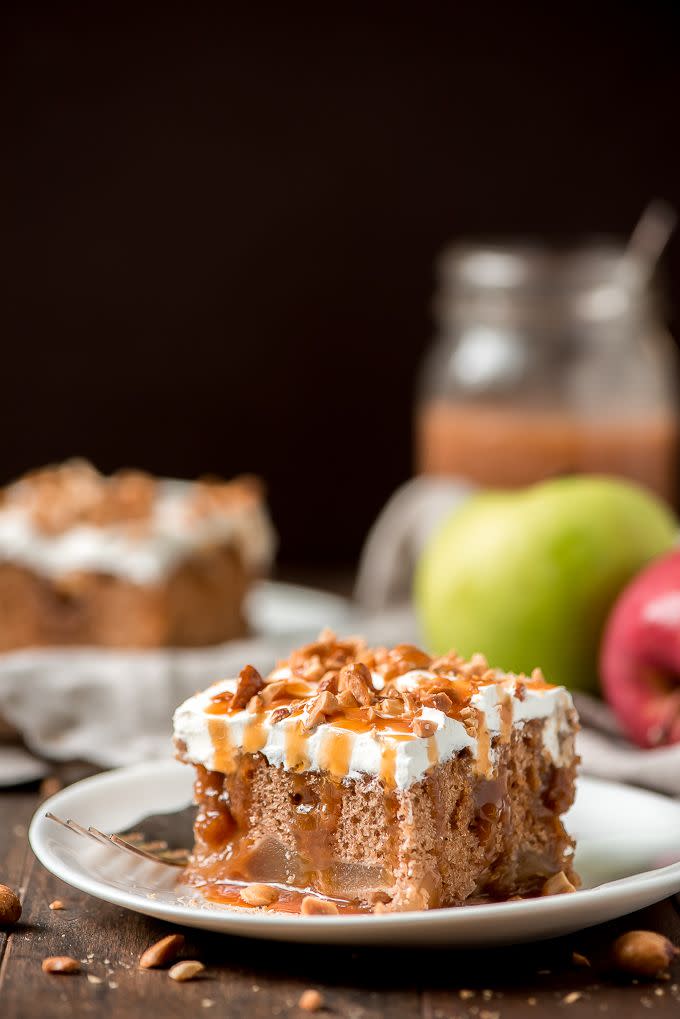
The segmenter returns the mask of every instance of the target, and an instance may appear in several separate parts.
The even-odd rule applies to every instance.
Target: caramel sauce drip
[[[439,754],[436,737],[429,737],[427,749],[429,766],[432,767],[436,766],[439,762]]]
[[[485,716],[483,712],[477,710],[477,737],[478,745],[476,765],[476,769],[479,774],[486,777],[491,773],[491,760],[490,756],[491,746],[491,739]]]
[[[203,709],[205,714],[212,715],[224,715],[230,712],[230,707],[229,703],[223,700],[215,699]]]
[[[319,752],[319,764],[322,769],[328,771],[331,776],[337,780],[344,778],[348,773],[352,749],[352,740],[348,733],[328,731],[324,735]]]
[[[307,736],[302,732],[299,721],[286,729],[285,736],[285,765],[288,770],[304,770],[308,768],[309,764],[309,759],[306,752],[307,744]]]
[[[242,748],[245,753],[255,753],[261,750],[265,746],[267,739],[267,735],[261,717],[255,715],[252,720],[246,725],[243,736],[242,743]]]
[[[397,746],[395,742],[389,741],[382,741],[381,746],[380,777],[382,781],[387,789],[393,789],[396,784],[396,766]]]
[[[224,721],[218,718],[209,718],[208,723],[208,730],[213,749],[213,770],[226,774],[230,774],[235,770],[237,751],[231,741],[228,729]]]
[[[513,717],[513,699],[511,693],[503,692],[501,701],[499,705],[500,725],[500,739],[502,743],[506,743],[510,741],[512,729]]]

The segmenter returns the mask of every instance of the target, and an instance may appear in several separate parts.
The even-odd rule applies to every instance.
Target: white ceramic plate
[[[298,633],[311,640],[324,627],[336,628],[342,630],[348,625],[352,614],[349,600],[333,593],[304,586],[273,581],[261,581],[253,587],[246,597],[245,612],[249,625],[256,634],[273,637],[281,635],[294,637]]]
[[[560,935],[626,914],[662,899],[680,889],[680,804],[648,792],[590,778],[580,778],[578,798],[567,819],[568,827],[578,840],[577,867],[587,887],[575,894],[506,903],[387,915],[308,917],[248,913],[198,901],[176,884],[178,870],[134,859],[115,850],[93,844],[46,819],[45,810],[112,832],[130,830],[147,815],[180,810],[191,801],[192,772],[188,767],[169,761],[132,766],[96,776],[64,789],[41,806],[32,821],[29,836],[34,852],[46,868],[64,881],[93,896],[167,921],[226,933],[301,942],[397,944],[446,944],[464,946],[518,942]]]

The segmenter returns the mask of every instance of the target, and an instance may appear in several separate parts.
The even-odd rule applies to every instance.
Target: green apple
[[[588,690],[597,690],[597,650],[607,614],[620,589],[650,560],[674,546],[678,524],[665,504],[635,484],[600,476],[574,476],[541,483],[518,491],[489,492],[473,496],[434,533],[422,555],[415,577],[415,604],[429,649],[438,655],[454,648],[466,657],[477,651],[484,653],[491,665],[508,670],[529,672],[539,665],[550,682]]]

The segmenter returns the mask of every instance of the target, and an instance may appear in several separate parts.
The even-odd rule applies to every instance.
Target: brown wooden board
[[[492,950],[359,949],[256,941],[186,929],[186,958],[198,958],[206,965],[206,975],[192,982],[176,983],[163,971],[142,971],[137,963],[144,948],[173,929],[167,924],[106,904],[80,893],[51,876],[33,857],[26,840],[28,821],[40,802],[40,790],[0,792],[0,880],[20,890],[23,903],[22,922],[9,932],[0,933],[0,1019],[60,1019],[76,1015],[154,1019],[178,1017],[304,1016],[297,1003],[303,990],[314,987],[322,992],[328,1015],[367,1019],[507,1019],[552,1016],[599,1017],[680,1016],[680,963],[675,963],[670,980],[636,984],[617,978],[606,969],[608,947],[619,932],[639,927],[662,931],[680,945],[680,907],[672,898],[638,914],[561,939]],[[65,954],[81,959],[82,973],[76,976],[44,975],[40,964],[45,956]],[[572,959],[574,950],[592,959],[592,968],[577,968]],[[52,912],[48,904],[59,897],[66,909]],[[65,771],[67,780],[82,776],[82,768]]]

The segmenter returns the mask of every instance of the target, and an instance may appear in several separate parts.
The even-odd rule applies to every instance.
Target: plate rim
[[[360,925],[362,930],[401,930],[422,923],[436,929],[446,926],[459,927],[472,909],[481,923],[494,921],[500,915],[508,917],[510,909],[519,921],[524,914],[546,915],[558,908],[565,919],[580,911],[582,904],[599,899],[606,903],[628,888],[638,889],[641,884],[659,896],[649,902],[657,901],[680,890],[680,861],[662,867],[637,873],[568,895],[539,897],[523,900],[381,914],[334,916],[304,916],[240,911],[227,908],[200,910],[190,907],[143,899],[140,895],[109,887],[98,879],[76,872],[54,854],[43,840],[43,827],[48,824],[47,811],[60,812],[59,803],[85,787],[104,786],[116,781],[123,775],[132,778],[182,766],[170,757],[107,770],[80,780],[62,789],[41,803],[32,816],[28,831],[28,840],[35,857],[49,872],[69,885],[95,898],[142,913],[180,924],[188,924],[187,914],[215,917],[226,916],[236,929],[242,923],[243,931],[233,930],[228,933],[253,937],[252,927],[261,928],[261,936],[289,931],[291,923],[318,930],[350,930]],[[659,793],[641,787],[582,774],[577,782],[604,791],[612,788],[625,790],[663,804],[677,811],[680,820],[680,803]]]

